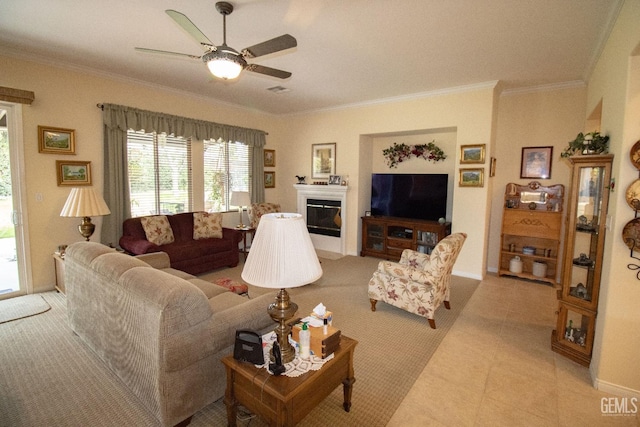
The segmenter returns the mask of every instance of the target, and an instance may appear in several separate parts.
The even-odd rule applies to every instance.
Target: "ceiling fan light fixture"
[[[218,50],[209,52],[204,55],[202,59],[206,64],[211,73],[216,77],[227,80],[231,80],[237,78],[246,65],[246,62],[243,57],[226,50],[231,48],[221,49],[220,47]]]

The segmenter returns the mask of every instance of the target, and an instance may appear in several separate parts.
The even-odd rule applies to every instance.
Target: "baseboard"
[[[594,372],[590,369],[593,380],[593,384],[594,388],[604,392],[609,393],[616,396],[625,397],[635,398],[640,399],[640,391],[629,388],[615,384],[595,378]]]
[[[478,280],[483,280],[483,276],[481,275],[471,274],[471,273],[454,270],[453,269],[452,274],[452,275]]]

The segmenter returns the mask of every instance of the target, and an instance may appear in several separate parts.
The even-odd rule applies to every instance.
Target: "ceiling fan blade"
[[[168,15],[190,35],[200,44],[204,47],[216,47],[187,16],[177,11],[169,9],[165,11]]]
[[[253,58],[284,50],[298,46],[295,38],[288,34],[286,34],[270,40],[249,47],[242,50],[242,55],[248,58]]]
[[[291,77],[292,73],[256,64],[248,64],[244,69],[248,71],[254,72],[282,79],[285,79]]]
[[[168,51],[160,50],[145,48],[135,47],[135,50],[148,53],[155,53],[168,55],[179,56],[187,57],[193,59],[201,59],[201,56],[174,52]]]

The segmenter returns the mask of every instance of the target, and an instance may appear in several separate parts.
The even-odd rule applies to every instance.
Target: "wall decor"
[[[323,178],[328,179],[331,175],[335,174],[336,168],[336,143],[328,143],[324,144],[312,144],[312,178]]]
[[[267,172],[265,170],[264,175],[264,187],[267,188],[275,188],[275,172],[271,171]]]
[[[63,154],[75,154],[75,130],[45,126],[38,126],[38,147],[40,153]]]
[[[66,161],[56,160],[57,182],[58,186],[76,186],[91,185],[91,161]]]
[[[522,149],[520,178],[547,179],[551,179],[551,170],[553,150],[553,146],[545,146],[543,147],[523,147]]]
[[[264,153],[264,167],[275,167],[275,150],[266,150],[265,148]]]
[[[483,187],[484,183],[484,168],[466,168],[459,170],[459,186],[464,187]]]
[[[330,185],[341,185],[342,180],[342,176],[338,175],[330,175],[328,183]]]
[[[412,156],[435,162],[446,159],[447,157],[443,150],[436,145],[435,146],[435,140],[426,144],[408,145],[403,143],[399,144],[395,143],[390,147],[383,150],[383,156],[385,157],[387,164],[390,168],[396,168],[398,164],[408,159]]]
[[[462,145],[460,149],[460,164],[484,164],[485,160],[485,144],[480,144],[476,145]]]
[[[496,168],[496,159],[495,157],[491,157],[490,162],[490,171],[489,175],[490,177],[494,177],[495,176]]]

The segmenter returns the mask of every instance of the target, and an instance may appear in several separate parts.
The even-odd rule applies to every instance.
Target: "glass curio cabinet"
[[[604,243],[605,237],[613,155],[577,155],[569,158],[572,169],[571,180],[565,225],[565,248],[561,289],[558,290],[559,309],[556,329],[552,334],[552,349],[557,352],[585,366],[589,366],[592,352],[601,276]]]

